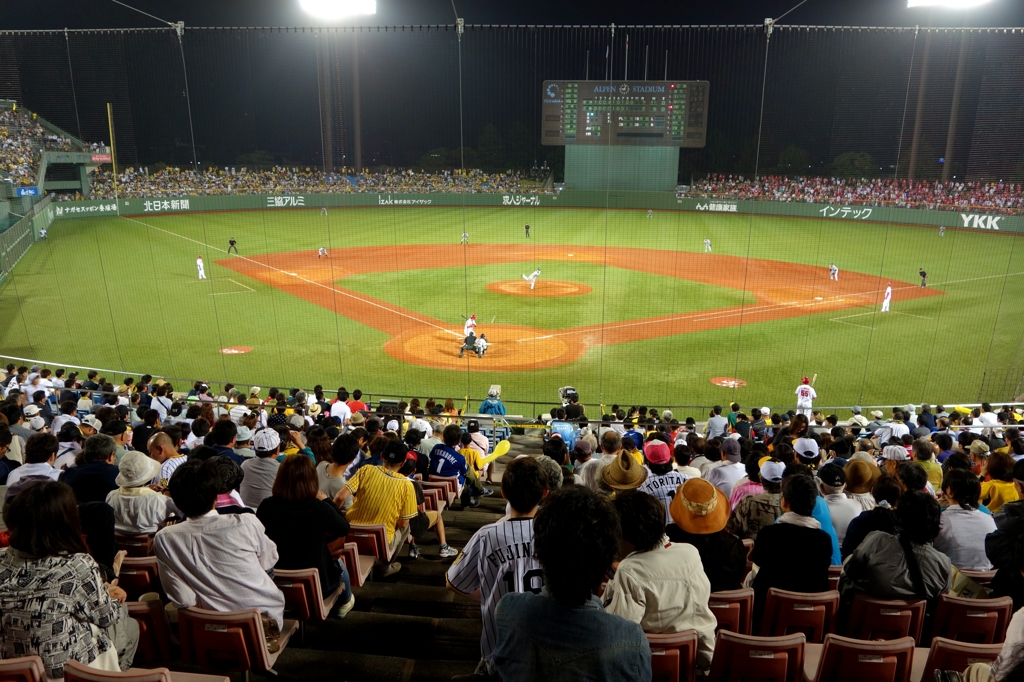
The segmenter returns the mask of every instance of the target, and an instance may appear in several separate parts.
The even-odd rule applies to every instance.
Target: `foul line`
[[[400,316],[421,324],[432,327],[461,338],[460,334],[443,327],[381,304],[360,297],[332,285],[330,286],[299,276],[295,273],[290,273],[270,265],[249,258],[236,255],[235,257],[279,273],[293,276],[306,283],[329,290]],[[118,216],[125,220],[143,225],[150,228],[200,245],[210,250],[226,254],[226,250],[210,245],[195,239],[124,216]],[[245,293],[243,292],[231,292],[235,293]]]
[[[244,291],[220,292],[208,294],[211,296],[226,295],[231,295],[249,293],[255,293],[255,289],[253,289],[230,278],[225,278],[226,280],[235,284],[241,287],[246,290]]]

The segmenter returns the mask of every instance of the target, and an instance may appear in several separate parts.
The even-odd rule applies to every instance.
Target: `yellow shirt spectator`
[[[459,451],[460,454],[464,456],[468,467],[469,467],[479,476],[484,466],[481,461],[483,457],[482,453],[474,448],[466,446],[463,446]]]
[[[1020,498],[1012,481],[990,480],[982,483],[980,499],[982,503],[986,505],[993,514],[997,512],[1005,503],[1016,501]]]
[[[385,525],[388,543],[393,541],[397,520],[402,519],[412,519],[418,512],[414,487],[409,479],[387,470],[382,466],[371,466],[367,465],[360,468],[354,476],[346,483],[346,487],[354,494],[355,499],[346,516],[351,524],[370,525],[381,524]]]

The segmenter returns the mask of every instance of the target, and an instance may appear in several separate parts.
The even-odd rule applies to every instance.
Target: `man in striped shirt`
[[[346,514],[350,524],[366,525],[383,524],[392,556],[400,549],[410,532],[409,522],[418,512],[413,481],[397,473],[406,461],[407,449],[401,442],[391,441],[381,455],[382,465],[378,466],[367,465],[360,468],[335,497],[335,502],[340,508],[351,493],[356,498]],[[380,567],[385,576],[394,574],[402,567],[398,561]]]
[[[457,560],[449,569],[446,577],[448,589],[468,595],[479,589],[483,624],[481,639],[481,662],[477,669],[478,674],[496,674],[489,664],[496,639],[494,610],[502,597],[509,592],[539,592],[543,584],[543,570],[533,551],[533,521],[539,502],[548,493],[548,477],[534,458],[524,457],[511,462],[502,476],[502,494],[510,504],[510,516],[481,528],[474,534]]]

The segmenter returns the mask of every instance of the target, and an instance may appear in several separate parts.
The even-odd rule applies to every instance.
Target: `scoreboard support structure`
[[[599,146],[567,145],[565,149],[565,188],[578,190],[645,191],[673,191],[678,184],[679,147]]]

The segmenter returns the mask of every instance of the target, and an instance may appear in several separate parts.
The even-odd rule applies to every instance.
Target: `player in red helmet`
[[[477,325],[476,318],[475,314],[469,317],[465,322],[463,333],[464,336],[468,336],[472,332],[474,331]]]

